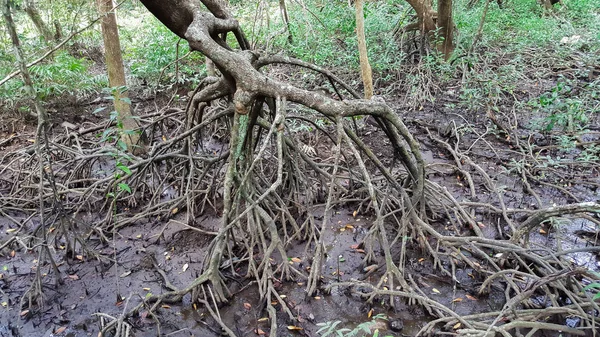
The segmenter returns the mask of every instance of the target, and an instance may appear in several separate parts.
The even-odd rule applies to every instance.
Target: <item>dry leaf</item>
[[[170,309],[171,307],[170,306],[165,304],[165,305],[160,306],[165,309]]]
[[[60,334],[64,332],[67,328],[68,327],[63,326],[61,327],[60,327],[53,332],[56,334]]]
[[[21,316],[26,316],[29,312],[29,310],[25,310],[21,312],[20,315]]]
[[[81,255],[76,255],[76,259],[77,259],[81,261],[83,261],[83,256]]]
[[[15,250],[12,250],[10,253],[10,257],[13,258],[11,257],[15,257],[16,253]]]
[[[340,228],[340,232],[344,232],[346,229],[347,228],[344,227]]]
[[[453,326],[453,329],[455,330],[461,327],[461,323],[459,322],[457,323]]]
[[[357,244],[353,244],[355,245],[351,245],[350,248],[353,249],[358,249],[359,245]]]
[[[315,296],[314,298],[315,300],[319,300],[322,298],[319,296]]]
[[[347,229],[354,229],[354,226],[349,224],[348,224],[344,227]]]
[[[249,303],[243,303],[243,305],[246,310],[250,310],[252,307],[253,306]]]
[[[461,298],[456,298],[452,300],[452,303],[461,302],[464,300]]]
[[[287,329],[290,330],[303,330],[303,328],[296,326],[287,326]]]
[[[371,318],[374,311],[374,310],[372,307],[369,311],[367,316],[369,317],[367,318]]]
[[[418,262],[421,263],[426,260],[425,259],[425,258],[420,258],[419,257]]]
[[[365,250],[361,249],[356,249],[356,252],[364,254],[366,254]]]
[[[440,291],[438,289],[434,288],[433,287],[432,291],[437,294],[440,294]]]
[[[466,297],[470,300],[475,301],[479,300],[477,298],[467,294]]]
[[[142,289],[145,291],[150,291],[151,289],[152,288],[148,288],[146,287]]]
[[[265,322],[269,320],[269,319],[268,317],[264,317],[259,319],[258,318],[258,322]]]
[[[75,274],[71,275],[67,275],[68,278],[72,280],[79,280],[79,276]]]
[[[15,232],[17,229],[15,228],[9,228],[11,229],[7,229],[6,232],[9,233]]]
[[[359,213],[355,210],[353,213],[353,217],[357,217],[355,216]]]
[[[140,234],[136,236],[137,239],[141,239],[142,237],[142,235]]]
[[[547,234],[547,231],[543,229],[540,229],[539,232],[541,234]]]
[[[273,301],[272,300],[271,305],[277,305],[278,303],[278,301]]]
[[[166,142],[167,140],[166,136],[163,135],[162,138],[163,142]]]
[[[173,208],[175,209],[172,209],[171,213],[174,214],[176,214],[178,212],[178,208]]]
[[[266,334],[263,330],[259,329],[256,329],[255,333],[259,335],[264,335]]]
[[[297,257],[293,257],[292,259],[291,257],[291,261],[296,263],[300,263],[302,261],[301,259]]]
[[[477,225],[481,228],[485,228],[485,225],[481,222],[477,222]]]
[[[189,268],[189,264],[187,263],[185,263],[182,268],[183,272],[184,272]]]

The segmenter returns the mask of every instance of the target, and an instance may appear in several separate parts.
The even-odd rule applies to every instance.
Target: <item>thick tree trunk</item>
[[[112,0],[97,0],[98,9],[101,15],[105,15],[102,20],[101,25],[105,51],[105,56],[110,88],[116,88],[126,86],[125,76],[117,24]],[[128,150],[134,153],[139,151],[139,144],[140,137],[138,133],[129,132],[138,129],[138,125],[132,116],[130,105],[126,100],[128,91],[114,90],[114,107],[118,114],[118,118],[122,122],[125,132],[122,133],[121,138],[127,145]]]
[[[24,9],[27,14],[31,20],[34,24],[40,35],[47,44],[53,39],[53,34],[49,28],[43,20],[39,11],[35,5],[34,0],[25,0],[23,4],[24,5]]]
[[[436,29],[436,25],[434,19],[434,13],[432,4],[432,0],[406,0],[409,4],[415,11],[417,15],[419,28],[423,34],[428,34]]]
[[[437,46],[438,50],[444,54],[445,60],[448,60],[454,49],[453,34],[454,27],[452,11],[452,0],[438,0],[438,18],[437,22],[439,29],[439,38],[444,39]]]
[[[366,44],[366,41],[364,27],[364,14],[363,10],[364,0],[355,0],[356,26],[356,30],[361,70],[361,76],[363,81],[364,87],[364,95],[365,99],[371,99],[374,91],[373,87],[372,70],[369,62]]]

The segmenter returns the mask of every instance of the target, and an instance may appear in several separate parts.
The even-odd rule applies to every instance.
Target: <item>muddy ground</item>
[[[195,219],[200,232],[181,225],[185,214],[177,214],[167,221],[151,219],[124,228],[107,244],[92,236],[87,243],[87,250],[67,251],[63,242],[56,242],[51,246],[64,277],[64,284],[56,286],[52,275],[46,276],[44,286],[44,307],[28,310],[20,309],[21,298],[30,285],[35,269],[39,267],[36,254],[25,251],[17,243],[1,250],[0,269],[0,336],[97,336],[101,325],[97,312],[116,316],[132,307],[150,294],[160,294],[167,291],[160,269],[176,287],[184,287],[198,275],[207,247],[220,222],[213,210]],[[449,108],[446,103],[456,101],[451,89],[441,90],[437,104],[425,104],[419,109],[410,108],[400,100],[401,94],[384,96],[397,110],[420,143],[428,164],[429,179],[447,188],[458,201],[495,203],[492,193],[472,196],[464,177],[455,167],[456,161],[437,139],[447,142],[455,149],[468,153],[469,158],[485,169],[505,199],[507,208],[540,208],[535,198],[525,186],[517,165],[534,165],[531,171],[537,170],[539,181],[529,181],[544,206],[582,201],[600,201],[600,165],[581,165],[575,159],[582,146],[565,153],[555,143],[555,133],[542,133],[530,127],[529,120],[540,117],[534,111],[514,117],[517,127],[509,136],[483,111],[471,111]],[[380,314],[388,317],[371,326],[380,330],[381,335],[414,336],[425,323],[434,319],[425,309],[396,299],[393,309],[386,300],[369,303],[346,289],[334,288],[331,293],[321,293],[314,297],[306,296],[304,279],[292,282],[274,281],[296,322],[291,319],[278,303],[278,336],[317,336],[318,323],[341,320],[340,327],[354,328]],[[432,268],[432,263],[416,243],[410,242],[407,269],[422,291],[462,315],[502,309],[505,295],[494,286],[488,295],[478,295],[481,278],[477,270],[458,264],[456,283]],[[370,226],[369,214],[354,213],[358,205],[346,205],[337,209],[327,236],[328,257],[323,270],[323,283],[354,280],[375,280],[380,272],[378,264],[365,266],[359,244]],[[147,309],[131,322],[134,336],[220,336],[222,330],[208,314],[190,304],[190,296],[185,296],[183,303],[163,304],[152,316]],[[256,288],[251,279],[245,279],[243,267],[230,268],[225,260],[224,272],[233,295],[230,302],[220,308],[221,319],[239,336],[255,336],[269,333],[269,325]],[[599,246],[598,229],[593,222],[584,220],[571,221],[567,218],[538,228],[531,239],[535,247],[550,247],[552,251],[582,247]],[[29,146],[34,127],[5,121],[0,132],[0,149],[5,153]],[[80,125],[92,124],[102,118],[89,115],[98,104],[57,106],[61,113],[54,119],[55,133],[60,132],[63,120]],[[383,141],[383,132],[372,125],[361,122],[361,134],[385,163],[391,163],[393,152]],[[307,269],[314,247],[296,240],[288,245],[289,262],[301,269]],[[498,215],[483,211],[478,214],[479,225],[488,238],[498,238],[504,230]],[[574,266],[581,266],[598,271],[600,264],[599,255],[589,252],[569,254]],[[547,166],[540,165],[518,150],[513,138],[515,134],[522,141],[538,144],[536,158]],[[460,235],[469,232],[469,228],[440,219],[435,223],[441,234]],[[5,216],[0,216],[0,243],[8,239],[16,225]],[[589,130],[579,135],[586,144],[599,144],[600,132]],[[90,212],[76,220],[83,224],[91,224],[104,215]],[[538,95],[541,89],[537,87],[534,91],[524,87],[520,94],[523,101]],[[552,164],[546,158],[574,158],[570,163]],[[577,326],[577,319],[566,318],[561,324]],[[6,215],[24,220],[19,212],[7,211]],[[150,112],[153,104],[141,104],[140,109]],[[594,116],[590,125],[600,125],[599,116]],[[475,185],[486,183],[474,174]],[[557,331],[538,336],[560,336]],[[506,101],[507,110],[516,102]]]

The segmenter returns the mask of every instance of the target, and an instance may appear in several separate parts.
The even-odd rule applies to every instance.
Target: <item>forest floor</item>
[[[530,121],[545,118],[535,109],[515,111],[515,99],[525,102],[556,86],[556,77],[534,86],[527,83],[512,96],[498,102],[499,111],[453,107],[459,100],[456,87],[448,86],[437,91],[434,103],[425,103],[415,108],[406,104],[402,93],[386,93],[381,96],[396,110],[420,143],[428,165],[428,178],[444,187],[460,202],[497,204],[494,192],[480,193],[486,183],[464,159],[468,157],[486,171],[509,209],[535,209],[568,203],[600,200],[600,166],[597,159],[581,160],[581,154],[592,146],[600,146],[600,130],[589,128],[570,133],[575,143],[569,148],[557,145],[557,136],[568,134],[561,130],[543,132],[531,125]],[[51,246],[64,277],[64,285],[44,284],[44,307],[24,311],[19,306],[22,296],[29,287],[38,264],[37,255],[24,251],[17,245],[3,248],[0,258],[0,285],[2,306],[0,310],[0,336],[97,336],[100,327],[99,312],[115,316],[128,310],[150,294],[160,294],[166,291],[162,272],[177,287],[184,287],[197,277],[208,245],[220,225],[218,210],[209,209],[195,220],[200,232],[183,224],[184,212],[176,212],[167,220],[140,221],[119,230],[118,235],[107,242],[91,237],[84,252],[66,251],[64,243],[56,242]],[[420,306],[397,301],[395,309],[381,302],[369,303],[347,290],[334,288],[331,293],[307,297],[303,280],[285,282],[277,280],[275,286],[297,320],[292,322],[282,310],[278,316],[279,336],[317,336],[318,323],[340,320],[340,326],[352,329],[365,322],[372,322],[370,329],[380,329],[381,335],[414,336],[422,326],[435,318]],[[410,242],[406,263],[408,272],[424,292],[461,315],[500,310],[505,303],[505,291],[493,284],[488,294],[478,294],[482,279],[478,271],[465,264],[456,265],[456,282],[433,268],[432,262],[416,243]],[[323,282],[378,279],[379,265],[363,265],[363,252],[359,244],[370,226],[369,214],[355,213],[357,205],[339,206],[326,233],[327,259],[323,267]],[[160,331],[161,336],[219,336],[222,330],[210,316],[192,307],[187,296],[180,304],[164,304],[153,315],[145,311],[131,322],[136,336],[154,336]],[[233,296],[230,302],[220,308],[221,319],[239,336],[254,336],[268,334],[269,328],[253,281],[235,275],[226,260],[222,266]],[[600,247],[599,230],[594,222],[580,219],[559,218],[545,223],[531,234],[531,248],[557,252],[578,248]],[[74,103],[56,105],[53,120],[55,136],[63,132],[67,121],[79,128],[96,123],[103,118],[89,114],[103,102]],[[7,122],[0,128],[0,150],[3,154],[28,148],[35,137],[33,126]],[[359,120],[360,134],[386,164],[393,161],[391,148],[383,141],[383,131]],[[506,231],[498,214],[481,209],[476,215],[481,231],[489,238],[497,238]],[[287,246],[289,262],[301,269],[309,268],[312,248],[297,240]],[[573,264],[597,272],[600,267],[600,255],[585,250],[567,255]],[[459,236],[471,230],[466,225],[451,223],[441,217],[434,225],[440,233]],[[164,100],[142,100],[131,95],[138,114],[151,113],[155,103],[162,107]],[[6,216],[0,216],[0,243],[14,233],[15,223]],[[331,156],[330,150],[321,148],[310,132],[306,132],[305,142],[317,150],[315,155],[324,159]],[[76,218],[78,222],[89,224],[105,216],[90,210]],[[559,323],[576,328],[579,323],[576,318],[566,317]],[[471,190],[464,172],[472,173],[475,192]],[[600,115],[591,116],[589,126],[600,125]],[[23,214],[10,210],[4,214],[23,220]],[[165,190],[161,198],[167,199],[178,192]],[[218,140],[212,140],[212,150],[220,151]],[[561,336],[559,331],[547,331],[544,336]],[[379,314],[386,314],[387,320],[373,319]],[[246,271],[237,267],[235,272],[244,275]],[[314,207],[316,213],[322,212],[322,205]],[[532,297],[533,304],[543,299]],[[456,166],[464,165],[462,173]],[[3,187],[0,196],[8,191]]]

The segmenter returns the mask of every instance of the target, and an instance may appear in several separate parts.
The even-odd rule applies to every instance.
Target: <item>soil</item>
[[[52,246],[65,283],[58,286],[51,273],[44,278],[44,307],[23,311],[19,306],[22,296],[29,287],[36,269],[40,267],[35,254],[24,252],[18,244],[3,250],[0,259],[0,293],[2,305],[0,309],[0,336],[97,336],[101,325],[97,312],[116,316],[140,302],[149,294],[160,294],[166,291],[165,282],[157,270],[162,269],[175,287],[184,287],[198,276],[211,235],[189,229],[181,224],[186,215],[177,214],[167,221],[146,220],[122,229],[107,243],[92,235],[84,251],[79,245],[76,252],[68,252],[63,241]],[[455,169],[451,154],[428,136],[427,130],[462,151],[469,150],[469,157],[485,169],[505,198],[508,208],[538,208],[536,200],[526,189],[516,165],[523,157],[512,140],[494,126],[489,117],[465,111],[448,111],[441,99],[434,105],[425,105],[422,111],[410,111],[394,97],[386,97],[401,113],[402,117],[420,143],[429,165],[429,179],[445,187],[459,201],[494,202],[493,193],[471,196],[464,175]],[[377,319],[371,330],[379,329],[381,336],[414,336],[423,325],[435,318],[421,307],[396,299],[392,308],[387,301],[368,303],[356,294],[340,287],[313,297],[306,296],[304,279],[291,282],[274,281],[296,322],[287,317],[281,303],[277,303],[279,336],[318,336],[319,323],[341,321],[339,326],[352,329],[382,313],[388,319]],[[505,299],[504,293],[493,285],[487,295],[477,294],[483,278],[467,265],[456,265],[456,283],[432,268],[432,263],[416,243],[408,241],[407,270],[423,292],[462,315],[502,309]],[[369,214],[354,213],[358,205],[347,205],[337,209],[327,233],[327,258],[323,268],[324,283],[357,279],[369,281],[378,279],[380,266],[364,264],[359,244],[371,225]],[[151,315],[147,308],[131,321],[136,336],[220,336],[222,330],[207,313],[191,306],[189,294],[180,304],[165,304]],[[219,309],[222,320],[239,336],[259,336],[270,329],[257,289],[246,277],[243,263],[224,261],[224,270],[233,298]],[[600,167],[581,167],[574,161],[561,167],[549,164],[548,175],[542,182],[557,184],[573,195],[539,182],[533,186],[544,206],[573,202],[574,195],[580,201],[600,201]],[[564,218],[537,229],[531,240],[535,245],[556,251],[580,247],[598,246],[598,228],[590,221]],[[9,126],[5,123],[0,132],[0,149],[5,153],[29,146],[35,129],[26,125]],[[80,105],[61,105],[61,113],[54,121],[56,131],[64,120],[80,126],[102,119],[86,114],[98,104]],[[382,139],[382,131],[366,123],[359,132],[385,164],[392,163],[393,151]],[[302,270],[308,268],[314,246],[296,240],[288,246],[289,262]],[[499,216],[481,211],[478,217],[481,229],[488,238],[500,238],[506,230],[499,225]],[[520,118],[516,134],[524,137],[520,141],[554,144],[552,134],[541,134],[531,129]],[[574,266],[581,266],[598,271],[600,264],[598,254],[589,252],[569,254]],[[196,226],[207,232],[217,231],[220,223],[217,215],[207,212],[196,220]],[[460,235],[471,231],[440,217],[435,224],[442,234]],[[566,153],[557,147],[547,147],[542,154],[551,157],[574,157],[581,148]],[[1,243],[15,225],[6,217],[0,217]],[[582,135],[586,142],[600,142],[600,133],[589,132]],[[77,220],[81,223],[91,223],[105,214],[90,214]],[[455,125],[460,135],[445,133],[447,125]],[[569,318],[559,323],[575,327],[578,323],[576,319]],[[555,331],[538,336],[559,336],[561,332]],[[151,109],[154,101],[140,107]],[[12,216],[21,216],[17,213],[6,212]],[[476,184],[485,183],[477,177]]]

